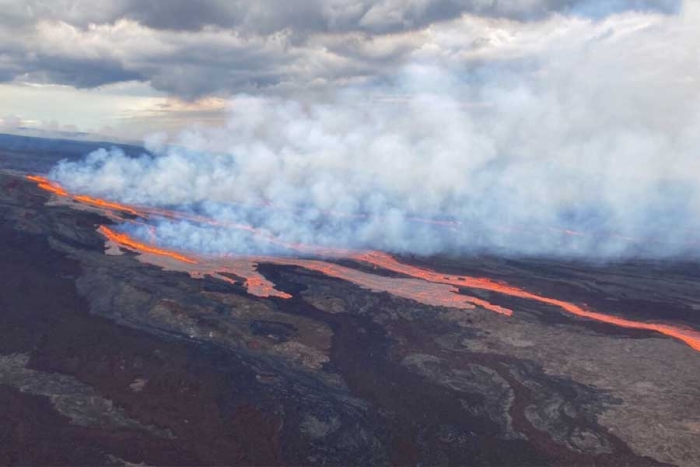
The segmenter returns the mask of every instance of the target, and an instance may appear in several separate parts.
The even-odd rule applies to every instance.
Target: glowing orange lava
[[[49,180],[42,176],[36,175],[28,175],[27,174],[26,179],[33,181],[37,183],[50,183]]]
[[[146,219],[152,216],[157,216],[175,220],[185,220],[197,223],[246,231],[270,243],[278,245],[284,248],[304,253],[322,256],[347,256],[348,250],[319,247],[299,243],[295,244],[283,242],[272,235],[260,229],[244,224],[216,220],[200,215],[158,208],[126,206],[122,204],[85,195],[71,195],[57,183],[53,182],[42,176],[28,174],[27,179],[35,182],[39,188],[61,197],[71,198],[73,201],[104,209],[106,213],[111,214],[115,211],[129,214]],[[155,231],[152,227],[150,236],[154,237]],[[126,220],[118,216],[117,220]]]
[[[159,248],[136,241],[126,234],[114,232],[114,231],[105,226],[100,226],[97,230],[101,233],[109,240],[119,245],[124,246],[139,251],[167,257],[190,264],[195,264],[198,262],[193,259],[172,251]]]
[[[49,180],[45,177],[34,175],[27,175],[26,179],[36,182],[38,187],[44,190],[55,194],[61,197],[70,197],[74,200],[81,203],[91,205],[109,210],[124,212],[131,214],[135,216],[145,217],[145,213],[140,212],[131,207],[116,203],[84,195],[71,195],[57,183]]]
[[[278,291],[274,288],[274,284],[270,283],[268,280],[261,276],[252,275],[245,278],[245,282],[244,285],[248,291],[252,291],[257,296],[265,297],[276,296],[281,298],[288,299],[292,297],[290,294]]]
[[[77,195],[72,197],[76,201],[87,204],[111,210],[114,210],[128,213],[137,216],[144,217],[144,214],[139,212],[132,208],[124,205],[99,199],[84,195]]]
[[[432,306],[441,306],[465,309],[470,309],[479,306],[510,317],[512,311],[489,303],[484,300],[459,294],[457,287],[414,279],[390,278],[374,275],[339,265],[321,261],[282,257],[218,258],[202,258],[196,260],[173,251],[155,247],[135,240],[126,234],[118,233],[102,225],[98,230],[109,240],[120,246],[136,251],[178,260],[195,266],[186,269],[193,275],[199,277],[206,275],[234,284],[237,282],[224,274],[230,274],[244,279],[244,285],[251,294],[262,297],[276,296],[282,298],[291,298],[290,294],[276,290],[273,284],[257,272],[257,264],[262,263],[299,267],[351,282],[361,287],[378,292],[385,292]]]
[[[68,194],[61,186],[50,181],[44,177],[32,175],[30,175],[26,178],[37,183],[38,187],[42,189],[63,197],[68,196]]]
[[[505,283],[485,278],[476,278],[444,274],[401,263],[391,256],[380,252],[370,252],[357,255],[353,259],[378,266],[384,269],[429,281],[485,290],[556,306],[573,315],[630,329],[654,331],[681,340],[694,349],[700,352],[700,332],[693,330],[662,324],[639,322],[604,314],[583,308],[572,303],[535,294]]]
[[[139,252],[176,260],[189,265],[189,272],[194,275],[209,275],[231,283],[236,283],[226,273],[243,278],[247,289],[250,293],[263,297],[275,296],[282,298],[291,298],[289,294],[275,290],[273,284],[256,271],[258,263],[267,263],[300,267],[344,280],[374,291],[386,292],[426,304],[466,309],[478,306],[506,316],[512,315],[512,310],[492,304],[484,300],[460,294],[459,288],[480,289],[554,306],[574,315],[624,328],[657,332],[682,341],[695,350],[700,352],[700,331],[663,324],[638,322],[593,311],[572,303],[536,294],[508,284],[486,278],[479,278],[446,274],[402,263],[390,255],[380,252],[360,252],[310,245],[285,243],[268,233],[247,225],[227,222],[221,222],[201,216],[153,208],[136,208],[82,195],[70,195],[60,185],[40,176],[30,175],[26,178],[35,182],[40,188],[62,197],[69,197],[78,202],[102,208],[109,212],[116,211],[146,218],[150,215],[179,219],[244,230],[268,241],[299,252],[335,258],[344,258],[368,264],[413,278],[392,278],[371,274],[325,261],[280,257],[229,258],[209,258],[198,260],[180,253],[140,242],[122,233],[117,233],[103,225],[98,229],[107,239],[120,246]],[[580,232],[562,230],[567,234],[577,236],[585,235]],[[155,241],[155,227],[149,226],[151,237]],[[413,218],[418,222],[434,222],[428,219]],[[446,225],[454,226],[460,224],[444,221]]]
[[[224,275],[229,274],[240,277],[244,280],[243,285],[250,294],[260,297],[277,297],[285,299],[293,297],[285,292],[278,291],[273,283],[268,280],[261,274],[257,270],[257,263],[253,260],[246,258],[238,258],[229,260],[219,261],[214,260],[208,264],[204,265],[205,269],[199,271],[197,275],[207,275],[234,284],[238,282]]]
[[[364,288],[378,292],[386,292],[393,295],[413,300],[427,305],[469,309],[479,306],[494,312],[508,316],[512,315],[512,311],[477,298],[460,294],[457,288],[449,285],[412,279],[392,278],[367,273],[332,263],[316,260],[309,260],[289,258],[264,258],[257,261],[281,265],[296,266],[350,282]]]

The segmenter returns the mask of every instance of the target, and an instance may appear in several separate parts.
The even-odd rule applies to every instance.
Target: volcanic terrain
[[[700,264],[695,262],[634,260],[609,264],[488,257],[396,257],[380,252],[352,252],[285,244],[299,254],[281,257],[208,257],[159,247],[155,231],[152,243],[132,238],[119,230],[119,225],[187,214],[119,204],[66,190],[43,175],[62,154],[3,149],[0,153],[0,322],[0,405],[5,416],[0,433],[0,464],[103,465],[459,464],[464,465],[700,465]],[[192,222],[215,222],[203,217]]]

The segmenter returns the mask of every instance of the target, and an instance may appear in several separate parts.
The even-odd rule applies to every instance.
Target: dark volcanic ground
[[[196,279],[139,262],[134,254],[104,255],[104,240],[94,228],[110,221],[97,213],[51,204],[49,195],[11,171],[0,172],[0,414],[0,464],[122,465],[431,464],[504,465],[700,465],[700,353],[678,341],[652,332],[631,331],[580,319],[543,304],[474,290],[463,291],[515,310],[511,318],[483,310],[461,310],[427,306],[297,268],[263,265],[259,270],[293,299],[263,299],[247,295],[244,289],[215,279]],[[497,278],[551,297],[586,304],[608,314],[700,328],[700,268],[697,264],[632,262],[606,266],[546,261],[519,261],[488,258],[452,259],[406,259],[441,271]]]

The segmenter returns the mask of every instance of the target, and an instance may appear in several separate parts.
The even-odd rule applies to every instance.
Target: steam
[[[688,2],[679,16],[626,13],[602,21],[555,19],[571,30],[555,41],[515,57],[472,60],[465,65],[418,57],[391,84],[340,90],[332,97],[302,98],[239,96],[232,99],[227,127],[191,129],[170,142],[157,134],[146,142],[152,154],[130,159],[118,149],[100,149],[78,162],[62,161],[50,175],[70,190],[127,203],[183,209],[208,215],[224,224],[248,224],[284,242],[421,254],[490,252],[513,255],[605,257],[695,255],[700,249],[700,102],[697,9]],[[178,249],[212,253],[285,253],[282,247],[245,231],[170,219],[159,224],[157,242]],[[147,239],[148,231],[133,226],[132,234]],[[500,21],[493,28],[516,27]]]

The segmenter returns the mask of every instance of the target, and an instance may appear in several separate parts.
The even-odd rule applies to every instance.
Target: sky
[[[614,258],[700,255],[700,3],[696,0],[360,0],[220,2],[122,0],[89,7],[79,2],[11,3],[0,9],[4,24],[0,57],[5,128],[31,125],[44,131],[83,131],[142,141],[151,153],[134,159],[108,147],[54,168],[49,175],[69,190],[133,204],[191,209],[219,220],[255,226],[286,241],[424,254],[487,251],[502,254]],[[270,253],[245,233],[168,220],[157,237],[167,246],[201,252]],[[131,233],[145,239],[147,231]]]
[[[0,0],[0,131],[82,132],[135,141],[157,131],[176,132],[193,126],[225,126],[233,97],[243,95],[281,97],[316,103],[347,89],[371,93],[374,99],[401,99],[406,71],[419,66],[434,66],[461,80],[478,80],[500,68],[529,67],[531,74],[546,72],[546,67],[532,64],[544,54],[566,56],[568,50],[609,35],[622,35],[639,29],[652,28],[666,17],[684,14],[682,0],[167,0]],[[489,101],[465,100],[464,105],[489,106]]]

